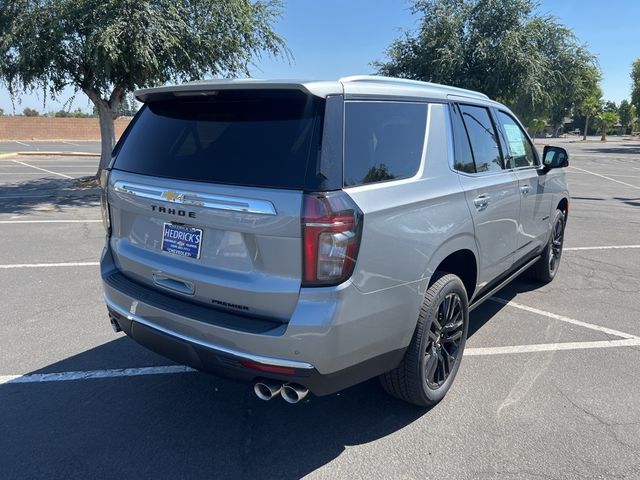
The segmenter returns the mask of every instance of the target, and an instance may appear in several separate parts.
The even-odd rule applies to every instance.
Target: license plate
[[[164,223],[162,242],[162,251],[185,257],[194,258],[198,259],[200,256],[200,252],[203,230],[199,228],[169,223]]]

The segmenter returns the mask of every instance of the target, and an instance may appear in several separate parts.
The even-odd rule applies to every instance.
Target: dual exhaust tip
[[[271,399],[279,394],[288,403],[295,404],[304,399],[308,395],[309,391],[308,389],[298,384],[292,383],[281,384],[283,383],[273,380],[263,379],[254,384],[254,392],[259,399],[267,401]]]

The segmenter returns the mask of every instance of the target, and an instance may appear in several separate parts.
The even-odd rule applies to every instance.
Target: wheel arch
[[[563,212],[565,216],[565,221],[568,216],[569,206],[569,199],[566,197],[562,197],[564,198],[561,198],[557,205],[556,209],[558,209],[562,211]]]
[[[432,285],[435,279],[434,272],[439,271],[455,274],[461,279],[465,287],[470,302],[476,289],[478,274],[478,256],[473,237],[469,235],[464,235],[452,239],[436,251],[432,257],[426,275],[430,278],[427,288]]]

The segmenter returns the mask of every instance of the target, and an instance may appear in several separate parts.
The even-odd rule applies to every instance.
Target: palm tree
[[[608,129],[619,121],[619,117],[617,113],[612,111],[603,111],[598,114],[596,118],[600,121],[601,125],[601,131],[602,135],[601,137],[601,141],[605,142]]]
[[[580,111],[585,117],[585,125],[583,135],[583,141],[586,141],[590,117],[598,112],[600,105],[600,99],[593,96],[588,96],[582,103],[580,107]]]
[[[546,126],[547,123],[546,120],[539,118],[533,118],[530,122],[529,124],[529,128],[531,132],[533,137],[536,138],[537,133],[541,132]]]

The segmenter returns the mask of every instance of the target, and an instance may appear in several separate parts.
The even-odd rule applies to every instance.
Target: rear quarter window
[[[345,103],[344,173],[344,186],[354,186],[411,177],[417,173],[422,156],[427,116],[427,104],[419,103],[385,102],[375,102],[360,101]]]
[[[498,172],[503,170],[503,163],[496,130],[489,113],[488,109],[484,107],[469,105],[460,105],[460,109],[471,146],[476,172]]]

